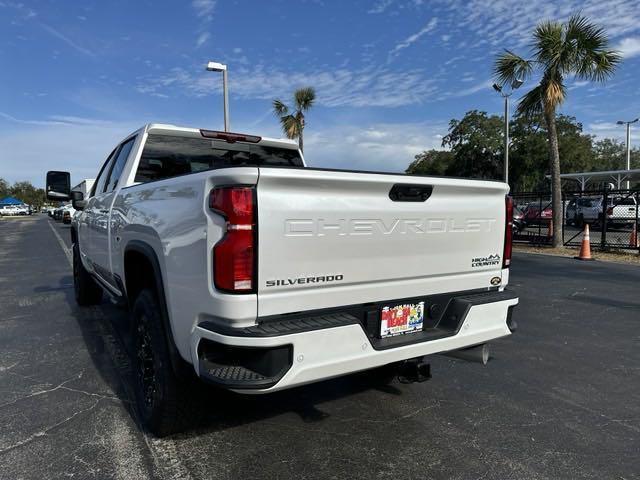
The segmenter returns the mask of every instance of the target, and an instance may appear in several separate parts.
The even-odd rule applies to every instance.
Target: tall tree
[[[500,176],[503,153],[503,144],[502,135],[503,121],[497,116],[488,116],[486,112],[473,110],[466,113],[461,120],[452,119],[449,124],[449,133],[443,137],[442,146],[450,148],[454,156],[454,162],[447,170],[447,175],[494,179]]]
[[[9,195],[9,184],[4,178],[0,178],[0,200],[4,198]]]
[[[511,164],[511,172],[510,177],[513,191],[547,190],[549,185],[546,175],[550,175],[550,166],[548,158],[548,133],[543,115],[530,116],[518,115],[514,119],[512,125],[512,142],[510,150]],[[558,148],[560,159],[560,167],[562,171],[571,171],[576,172],[592,170],[594,165],[593,140],[592,136],[584,133],[582,124],[573,117],[564,115],[557,115],[555,121],[558,138]],[[569,187],[575,189],[575,182]]]
[[[454,159],[454,155],[451,151],[431,149],[414,156],[415,159],[407,168],[405,173],[419,175],[446,175],[448,170],[453,163]]]
[[[294,92],[293,101],[293,107],[290,107],[279,99],[273,99],[273,110],[275,115],[279,118],[282,129],[287,138],[298,140],[300,150],[303,151],[304,142],[303,141],[303,133],[305,126],[305,113],[313,106],[316,96],[314,87],[305,87],[299,89]]]
[[[573,75],[578,79],[603,82],[612,75],[621,58],[619,53],[608,48],[609,42],[605,31],[591,22],[580,14],[575,14],[565,23],[554,21],[544,21],[535,28],[533,35],[533,57],[526,59],[508,50],[497,57],[494,67],[494,76],[500,84],[510,84],[517,80],[528,79],[534,71],[538,71],[541,77],[539,83],[520,99],[517,112],[530,115],[542,114],[546,122],[550,166],[552,181],[553,235],[553,247],[562,245],[562,223],[560,161],[556,123],[556,111],[558,106],[564,102],[567,92],[565,84],[567,76]]]
[[[21,182],[17,182],[12,185],[9,190],[9,194],[27,204],[40,208],[44,202],[44,189],[34,187],[29,181],[21,181]]]

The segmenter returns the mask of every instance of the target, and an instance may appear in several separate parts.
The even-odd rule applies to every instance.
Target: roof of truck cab
[[[185,127],[168,124],[152,123],[145,125],[144,129],[148,133],[171,135],[187,137],[204,138],[201,134],[201,129],[189,127]],[[298,146],[297,142],[287,139],[272,138],[261,136],[260,145],[284,148],[297,150]],[[232,133],[240,133],[248,135],[256,135],[243,132],[229,132]]]

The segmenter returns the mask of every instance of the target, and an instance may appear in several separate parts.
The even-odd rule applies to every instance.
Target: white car
[[[143,423],[155,434],[164,435],[180,429],[181,412],[194,393],[186,388],[189,375],[239,393],[264,394],[377,367],[378,377],[401,364],[404,377],[417,381],[426,379],[425,355],[464,350],[464,354],[484,358],[487,342],[510,335],[516,326],[511,313],[519,298],[507,287],[511,254],[513,205],[503,182],[307,168],[296,142],[256,136],[152,124],[125,138],[107,158],[87,198],[80,191],[72,194],[78,212],[72,222],[74,292],[79,305],[99,304],[104,292],[130,309],[133,335],[136,403]],[[57,200],[70,179],[67,172],[48,172],[47,191],[55,191]]]
[[[607,218],[607,224],[614,226],[635,224],[638,220],[637,204],[635,196],[630,195],[628,196],[621,196],[610,198],[608,199]]]
[[[0,214],[5,216],[28,215],[28,208],[23,205],[4,205],[0,210]]]

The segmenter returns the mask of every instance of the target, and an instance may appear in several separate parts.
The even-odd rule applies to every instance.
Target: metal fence
[[[640,190],[611,190],[563,191],[563,243],[567,246],[579,246],[582,240],[582,234],[585,224],[589,224],[592,248],[603,249],[639,249],[638,241]],[[553,234],[551,194],[547,192],[525,192],[512,194],[514,201],[514,241],[534,245],[550,245]]]

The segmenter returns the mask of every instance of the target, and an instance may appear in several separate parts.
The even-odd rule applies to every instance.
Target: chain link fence
[[[640,245],[638,242],[640,190],[607,190],[575,191],[564,191],[562,204],[563,212],[563,243],[567,246],[579,246],[582,240],[582,234],[585,225],[589,224],[592,248],[604,250],[611,249],[639,249]],[[523,192],[511,194],[514,200],[514,241],[538,246],[551,244],[553,234],[551,194],[547,192]]]

